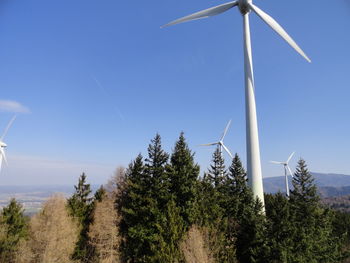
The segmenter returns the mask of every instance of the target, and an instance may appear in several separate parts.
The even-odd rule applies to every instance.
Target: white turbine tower
[[[222,13],[238,5],[238,7],[243,17],[244,41],[244,52],[245,86],[246,116],[247,169],[248,181],[253,192],[260,200],[264,204],[263,186],[261,168],[257,121],[254,89],[253,66],[252,62],[251,41],[250,36],[249,15],[252,10],[256,14],[267,24],[292,46],[296,51],[304,57],[307,61],[311,62],[310,60],[296,43],[278,23],[271,17],[251,2],[253,0],[236,0],[207,9],[181,18],[164,25],[164,27],[202,18],[206,18],[212,16]]]
[[[233,156],[229,150],[224,144],[224,141],[223,141],[225,137],[231,123],[231,120],[229,120],[228,124],[227,124],[221,137],[219,141],[212,143],[206,144],[202,144],[199,146],[210,146],[217,145],[219,149],[220,154],[222,157],[222,148],[226,151],[231,158],[233,158]]]
[[[290,192],[288,182],[288,171],[291,177],[293,177],[293,174],[289,166],[289,162],[293,156],[295,152],[293,152],[285,162],[270,161],[271,163],[283,165],[284,166],[285,180],[286,194],[289,198],[290,194]]]
[[[0,139],[0,171],[1,173],[2,163],[3,159],[6,164],[7,164],[7,160],[5,152],[5,148],[7,147],[7,144],[4,143],[3,140],[12,124],[16,117],[16,114],[10,121],[6,127]]]

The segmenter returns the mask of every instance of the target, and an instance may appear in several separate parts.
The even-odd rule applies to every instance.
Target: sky
[[[2,0],[0,4],[0,132],[14,115],[18,116],[3,141],[7,144],[8,166],[4,166],[0,174],[0,185],[75,184],[81,172],[86,172],[89,182],[96,184],[105,183],[119,165],[126,166],[141,152],[146,157],[148,145],[157,132],[162,136],[163,148],[170,153],[182,130],[203,172],[208,168],[214,148],[197,146],[218,140],[228,120],[232,119],[232,124],[224,142],[233,153],[237,152],[246,163],[245,134],[244,81],[242,34],[242,17],[236,8],[218,16],[161,29],[161,25],[180,17],[225,2],[217,0],[156,0],[152,1],[72,0]],[[283,175],[283,168],[269,163],[270,160],[284,161],[293,150],[297,153],[290,163],[293,170],[299,157],[305,159],[311,171],[317,172],[350,174],[350,102],[350,0],[289,1],[259,0],[254,3],[277,20],[294,39],[311,59],[312,63],[308,63],[253,13],[250,16],[262,169],[264,177]]]

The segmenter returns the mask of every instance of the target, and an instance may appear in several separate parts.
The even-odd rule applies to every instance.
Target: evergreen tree
[[[253,202],[250,190],[247,185],[247,180],[246,173],[244,169],[240,159],[237,153],[236,153],[229,168],[229,170],[224,179],[222,189],[224,196],[222,205],[225,211],[225,216],[237,219],[243,213],[243,209],[247,206]]]
[[[210,168],[207,175],[208,176],[208,180],[213,184],[215,188],[220,188],[227,174],[227,172],[225,168],[224,160],[222,155],[220,152],[219,148],[216,148],[215,152],[213,154],[212,161],[212,165],[211,163]]]
[[[79,178],[78,184],[75,188],[75,193],[68,200],[68,208],[70,212],[71,216],[77,219],[81,228],[80,235],[73,254],[73,259],[80,260],[83,262],[89,262],[89,259],[93,257],[94,252],[88,241],[88,235],[89,227],[92,221],[93,203],[93,198],[91,197],[91,193],[90,184],[86,183],[86,175],[83,173]]]
[[[259,262],[264,263],[268,262],[269,249],[267,237],[267,223],[265,215],[262,212],[262,205],[259,199],[257,199],[251,203],[247,203],[245,208],[240,216],[238,230],[237,229],[236,251],[237,258],[239,262],[250,263],[257,263]],[[253,194],[251,194],[252,198],[253,200]]]
[[[183,219],[180,214],[180,208],[176,206],[175,200],[171,199],[168,203],[164,214],[162,214],[162,219],[160,223],[160,236],[159,234],[160,240],[159,245],[152,248],[155,250],[155,256],[152,262],[160,262],[158,263],[166,262],[173,263],[177,262],[181,262],[182,256],[179,245],[181,240],[184,235],[185,231],[185,223]]]
[[[212,162],[209,169],[207,173],[205,173],[202,179],[199,183],[198,189],[199,193],[198,199],[199,213],[198,224],[201,226],[211,226],[218,223],[222,218],[224,213],[223,209],[221,205],[223,200],[223,192],[222,194],[224,178],[226,177],[226,172],[223,158],[218,148],[214,152],[212,158]]]
[[[95,192],[93,200],[95,201],[93,202],[100,202],[106,197],[107,193],[104,187],[101,185],[97,191]]]
[[[119,200],[117,200],[121,215],[121,224],[120,229],[124,238],[122,241],[122,256],[125,262],[145,262],[146,258],[151,254],[149,242],[153,240],[153,229],[149,228],[149,224],[154,220],[152,213],[156,207],[151,195],[150,189],[146,189],[149,187],[148,179],[144,172],[143,156],[139,155],[129,166],[126,172],[126,188]]]
[[[319,203],[320,198],[317,193],[317,188],[304,160],[300,158],[292,182],[294,188],[291,192],[290,201],[293,211],[295,217],[293,222],[295,231],[294,238],[293,262],[306,262],[310,263],[323,262],[337,262],[340,256],[340,240],[332,235],[333,230],[332,227],[332,215],[329,210],[321,207]]]
[[[293,215],[289,201],[285,195],[281,193],[274,194],[276,195],[269,194],[265,195],[266,215],[268,222],[268,236],[270,251],[269,262],[278,263],[282,263],[293,262],[294,258],[294,247],[295,245],[293,241],[294,231],[293,223],[295,219]]]
[[[21,204],[20,204],[13,198],[7,206],[2,209],[0,220],[0,232],[2,232],[0,236],[0,262],[6,263],[10,263],[14,262],[15,258],[16,250],[17,252],[19,242],[27,236],[27,221],[24,215],[24,210]]]
[[[180,214],[184,220],[188,229],[193,222],[196,216],[196,202],[197,188],[199,172],[199,166],[194,163],[194,154],[192,154],[186,142],[183,131],[181,133],[178,140],[175,145],[175,148],[171,156],[170,163],[171,164],[168,170],[169,177],[170,183],[170,191],[174,197],[176,205],[180,210]]]
[[[158,208],[164,211],[168,201],[170,200],[169,187],[170,183],[169,181],[169,177],[166,171],[168,162],[169,156],[162,148],[161,143],[161,138],[159,134],[156,134],[155,138],[151,140],[151,144],[149,144],[148,149],[148,157],[145,161],[145,169],[146,181],[148,184],[149,189],[152,194],[152,197],[157,203]]]

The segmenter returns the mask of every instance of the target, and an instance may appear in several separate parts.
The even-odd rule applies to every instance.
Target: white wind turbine
[[[231,158],[233,158],[233,156],[227,147],[225,146],[223,141],[226,135],[228,130],[231,123],[231,120],[229,120],[228,124],[227,124],[221,137],[219,141],[212,143],[206,144],[202,144],[199,146],[210,146],[217,145],[219,149],[220,154],[222,157],[222,148],[228,153]]]
[[[289,166],[289,162],[293,156],[295,152],[293,152],[285,162],[270,161],[271,163],[283,165],[284,167],[285,178],[286,194],[289,198],[290,194],[290,192],[288,182],[288,171],[291,177],[293,177],[293,174]]]
[[[224,12],[238,5],[238,7],[243,17],[244,41],[244,58],[245,80],[246,121],[247,169],[248,182],[253,192],[260,200],[264,204],[263,184],[262,179],[260,155],[256,109],[253,70],[250,33],[249,19],[249,15],[252,10],[256,14],[277,33],[284,39],[301,55],[308,61],[311,62],[310,60],[296,43],[278,23],[271,17],[255,5],[254,5],[252,0],[236,0],[213,7],[181,18],[173,21],[163,26],[163,27],[177,24],[193,20],[210,17]]]
[[[7,164],[7,160],[5,152],[5,148],[7,147],[7,144],[3,142],[3,140],[12,124],[16,117],[16,114],[10,121],[6,127],[0,139],[0,171],[1,173],[2,163],[3,159],[6,164]]]

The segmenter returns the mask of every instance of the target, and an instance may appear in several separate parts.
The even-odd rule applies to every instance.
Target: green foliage
[[[97,200],[97,202],[100,202],[106,197],[107,193],[104,187],[101,185],[97,191],[95,192],[94,197],[94,204]]]
[[[329,210],[322,207],[319,202],[320,198],[317,193],[317,188],[304,160],[300,159],[294,175],[292,183],[294,188],[291,192],[290,199],[290,208],[292,215],[292,224],[291,228],[293,232],[292,239],[293,245],[293,258],[292,262],[338,262],[340,257],[341,239],[333,235],[332,220],[333,222],[333,215]]]
[[[265,215],[262,212],[262,203],[257,199],[250,203],[246,203],[241,215],[239,219],[239,225],[237,230],[236,253],[238,261],[247,263],[268,262],[267,259],[269,252],[268,242],[267,237],[267,223]],[[252,198],[254,196],[251,194]]]
[[[226,174],[224,163],[224,161],[218,149],[217,148],[213,154],[212,161],[210,168],[200,181],[198,185],[198,220],[197,224],[201,226],[211,227],[222,219],[224,212],[221,206],[222,199],[222,195],[219,190],[222,186],[223,181]]]
[[[268,220],[268,240],[270,249],[270,253],[269,262],[273,262],[277,263],[282,262],[293,262],[294,258],[294,246],[295,246],[293,238],[295,234],[295,229],[293,225],[295,220],[289,201],[285,195],[286,194],[278,193],[274,195],[270,194],[265,195],[266,216]]]
[[[185,223],[183,219],[180,214],[180,208],[176,206],[175,200],[170,200],[167,205],[165,213],[162,217],[160,224],[160,236],[159,234],[160,239],[159,246],[153,248],[155,249],[154,253],[155,257],[153,262],[178,262],[182,260],[182,254],[179,248],[180,241],[184,235],[185,231]]]
[[[213,154],[212,158],[212,162],[209,169],[207,174],[208,180],[208,181],[212,183],[215,188],[220,188],[226,176],[227,172],[225,168],[224,160],[222,155],[220,152],[219,148],[216,148],[215,152]]]
[[[83,173],[79,178],[78,184],[75,188],[75,192],[68,200],[67,204],[70,214],[75,218],[76,218],[80,225],[80,231],[79,238],[74,251],[72,258],[76,260],[81,260],[81,262],[89,262],[90,259],[94,257],[94,250],[88,241],[88,235],[89,227],[92,222],[93,208],[93,199],[91,196],[91,190],[90,185],[86,181],[86,175]]]
[[[171,216],[178,216],[178,208],[175,209],[174,203],[169,203],[172,195],[169,190],[170,184],[168,169],[168,162],[169,155],[162,150],[160,134],[157,134],[148,147],[148,156],[144,165],[140,154],[127,170],[127,184],[125,192],[120,204],[122,217],[121,230],[125,238],[123,246],[124,260],[132,262],[164,262],[164,257],[174,257],[174,251],[171,244],[165,241],[173,240],[176,235],[177,228],[170,222],[173,222]]]
[[[194,223],[197,213],[196,209],[197,189],[198,180],[199,174],[199,166],[194,163],[194,154],[192,154],[186,142],[183,132],[182,132],[179,137],[178,141],[176,142],[175,147],[170,159],[170,165],[168,169],[168,173],[170,182],[169,189],[175,200],[176,205],[180,210],[180,214],[186,224],[187,229]]]
[[[21,204],[20,204],[13,198],[7,206],[2,209],[0,220],[0,262],[6,263],[10,263],[14,262],[16,252],[18,248],[19,242],[27,237],[28,224],[27,219],[23,214],[24,210]]]
[[[304,160],[299,160],[292,183],[294,188],[289,198],[280,193],[265,195],[265,215],[260,201],[254,198],[252,191],[247,185],[247,177],[239,156],[235,155],[229,168],[225,169],[224,161],[218,149],[214,152],[210,168],[203,178],[199,178],[199,166],[195,163],[193,154],[187,144],[182,132],[170,157],[161,147],[161,137],[157,134],[148,147],[148,158],[144,160],[141,154],[129,165],[118,194],[113,195],[116,199],[115,204],[121,218],[119,222],[119,231],[122,236],[120,251],[122,262],[135,263],[185,263],[185,255],[179,245],[188,230],[194,223],[199,225],[204,231],[205,236],[199,240],[188,239],[186,245],[191,248],[198,247],[209,249],[208,255],[221,263],[317,263],[340,262],[350,256],[350,215],[328,209],[321,205],[316,186]],[[97,204],[107,196],[106,190],[101,186],[92,198],[90,186],[86,181],[86,175],[82,174],[75,189],[75,193],[68,200],[67,204],[70,213],[80,225],[80,234],[72,258],[77,262],[97,262],[95,247],[89,241],[88,232],[93,219],[92,215]],[[0,262],[13,263],[20,244],[24,245],[27,234],[27,223],[22,206],[13,199],[8,206],[2,210],[0,218]]]
[[[235,154],[228,172],[225,177],[222,185],[221,190],[223,197],[223,201],[222,205],[225,210],[225,216],[236,219],[242,214],[245,207],[249,207],[249,204],[252,204],[254,200],[251,192],[247,185],[246,173],[244,169],[238,154]]]

